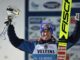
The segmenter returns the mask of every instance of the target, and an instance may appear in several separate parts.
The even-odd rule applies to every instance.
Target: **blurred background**
[[[6,30],[5,26],[7,26],[3,23],[8,20],[4,19],[8,17],[7,16],[6,8],[9,6],[16,8],[18,8],[20,11],[20,15],[13,19],[13,24],[15,27],[16,32],[17,36],[21,37],[19,38],[24,38],[24,28],[25,14],[25,0],[0,0],[0,60],[24,60],[25,59],[24,52],[19,50],[12,46],[9,40],[6,32],[2,33],[5,28]]]

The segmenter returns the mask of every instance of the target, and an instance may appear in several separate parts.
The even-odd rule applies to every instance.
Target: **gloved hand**
[[[13,17],[9,16],[7,18],[8,21],[4,22],[7,26],[11,24],[12,20],[12,18]]]

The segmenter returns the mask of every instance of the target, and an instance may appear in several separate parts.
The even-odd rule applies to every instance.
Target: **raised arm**
[[[24,39],[21,39],[17,37],[15,31],[14,30],[14,26],[10,24],[8,27],[8,33],[7,31],[9,39],[12,45],[17,48],[21,50],[25,51],[29,53],[32,53],[34,49],[34,43],[33,43],[29,41],[24,41]]]
[[[71,36],[68,38],[68,42],[67,49],[68,49],[72,46],[79,40],[80,36],[80,21],[77,21],[75,29]]]

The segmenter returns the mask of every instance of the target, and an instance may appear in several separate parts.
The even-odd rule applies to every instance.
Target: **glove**
[[[10,16],[9,15],[7,19],[9,20],[5,22],[4,22],[8,27],[9,23],[10,25],[12,21],[12,17]]]

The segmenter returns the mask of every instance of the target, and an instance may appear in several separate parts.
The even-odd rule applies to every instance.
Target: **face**
[[[46,30],[42,32],[41,37],[44,41],[46,41],[52,38],[50,37],[52,36],[50,31]]]

